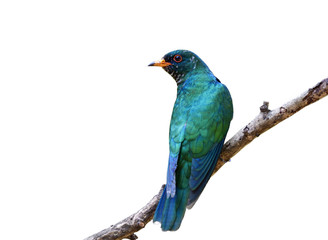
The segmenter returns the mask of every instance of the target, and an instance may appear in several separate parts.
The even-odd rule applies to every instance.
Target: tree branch
[[[328,95],[328,78],[323,80],[316,85],[305,92],[298,97],[286,103],[277,109],[271,110],[268,107],[269,103],[265,102],[260,108],[260,112],[258,116],[235,134],[231,139],[226,142],[223,149],[219,160],[213,173],[213,175],[228,161],[234,156],[243,148],[263,133],[307,106]],[[137,212],[126,218],[118,223],[87,238],[84,240],[119,240],[126,238],[133,240],[137,239],[137,235],[133,234],[143,228],[153,217],[155,210],[160,198],[165,185],[163,185],[159,193],[155,196],[142,208]]]
[[[137,239],[137,235],[133,234],[141,229],[152,219],[161,196],[165,185],[162,186],[158,194],[153,197],[146,205],[137,212],[128,217],[114,225],[113,225],[108,228],[85,239],[86,240],[120,240],[124,238],[129,238],[127,239],[133,240]]]

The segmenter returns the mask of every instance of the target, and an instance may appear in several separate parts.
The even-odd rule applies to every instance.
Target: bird
[[[194,206],[209,180],[213,172],[220,155],[233,115],[233,106],[231,96],[227,87],[217,78],[214,75],[206,64],[193,52],[186,50],[175,50],[164,55],[160,61],[151,62],[148,66],[156,66],[161,67],[174,78],[177,84],[177,97],[172,111],[169,133],[169,158],[167,172],[166,184],[156,209],[153,219],[154,222],[160,222],[162,231],[175,231],[179,229],[187,208],[190,209]]]

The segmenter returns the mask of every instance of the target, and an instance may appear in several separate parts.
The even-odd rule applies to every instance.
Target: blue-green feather
[[[195,54],[189,51],[183,50],[177,50],[165,55],[164,60],[172,64],[163,68],[177,81],[178,87],[178,95],[174,107],[171,119],[170,130],[170,151],[168,168],[167,173],[167,183],[156,210],[154,217],[154,221],[161,222],[161,227],[163,231],[172,231],[177,230],[180,226],[187,207],[191,208],[195,203],[204,189],[212,174],[220,155],[233,113],[232,102],[229,91],[212,73],[203,61]],[[177,54],[181,55],[183,61],[175,64],[174,57]]]
[[[193,162],[191,170],[190,185],[190,193],[188,201],[188,209],[192,208],[195,203],[204,189],[212,174],[216,165],[223,146],[224,140],[223,138],[222,140],[213,147],[207,155],[200,159],[193,159]]]

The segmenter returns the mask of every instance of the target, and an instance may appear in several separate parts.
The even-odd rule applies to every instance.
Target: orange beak
[[[156,61],[149,64],[148,66],[154,66],[165,67],[173,64],[170,64],[172,63],[167,62],[163,59],[160,61]]]

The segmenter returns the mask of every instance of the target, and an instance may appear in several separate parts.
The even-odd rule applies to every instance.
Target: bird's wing
[[[229,92],[223,84],[222,86],[218,101],[209,106],[206,110],[208,113],[202,116],[203,120],[198,132],[199,132],[198,136],[190,142],[190,150],[192,157],[191,173],[189,181],[190,192],[188,202],[188,208],[192,208],[199,197],[212,174],[219,158],[229,126],[232,116],[232,104]]]
[[[214,169],[219,157],[232,116],[232,104],[230,95],[226,87],[222,84],[218,83],[220,86],[218,91],[210,97],[208,95],[204,100],[200,100],[199,104],[194,102],[191,108],[185,107],[177,100],[171,121],[170,132],[170,152],[167,176],[167,196],[174,197],[178,186],[179,190],[189,188],[188,207],[191,208],[200,195],[208,181]]]
[[[166,193],[168,197],[174,197],[176,192],[176,177],[175,172],[177,167],[178,159],[178,155],[174,155],[171,153],[170,152],[169,159],[169,160],[167,172],[167,180]]]
[[[217,162],[222,149],[225,137],[220,142],[215,144],[212,148],[204,157],[200,158],[196,158],[192,160],[191,175],[189,182],[190,187],[190,191],[188,201],[188,207],[189,209],[193,207],[206,185],[213,172]]]

